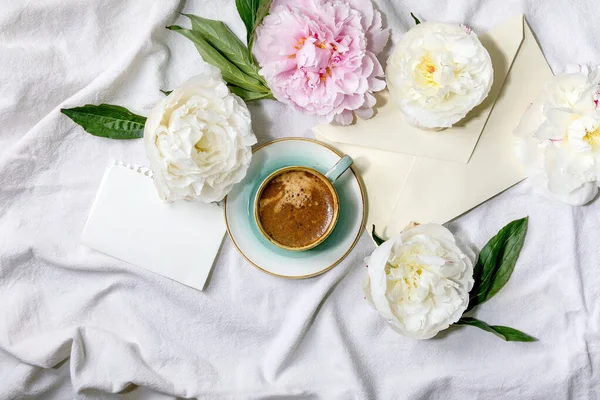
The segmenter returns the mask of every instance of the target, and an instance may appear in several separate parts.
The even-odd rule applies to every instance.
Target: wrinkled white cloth
[[[163,28],[171,23],[188,24],[180,10],[225,21],[242,38],[245,28],[237,16],[233,0],[162,1],[116,0],[69,0],[19,1],[1,0],[0,16],[0,399],[143,398],[260,399],[600,399],[600,199],[581,209],[561,204],[536,191],[527,180],[447,225],[464,247],[476,250],[510,220],[529,215],[530,223],[525,246],[510,282],[496,297],[476,310],[475,316],[491,324],[508,325],[536,336],[538,343],[508,343],[473,327],[452,328],[432,340],[417,342],[397,335],[363,298],[361,283],[366,273],[363,259],[375,247],[365,233],[346,261],[320,277],[296,281],[278,279],[253,268],[237,252],[229,239],[225,240],[206,292],[199,292],[81,246],[78,241],[108,159],[147,164],[142,140],[119,142],[90,136],[59,112],[60,108],[103,102],[123,105],[144,116],[163,94],[196,73],[200,58],[190,41]],[[424,20],[463,22],[481,32],[517,14],[525,13],[555,73],[578,63],[600,64],[600,11],[595,0],[568,3],[560,0],[470,1],[377,0],[385,22],[397,35],[412,25],[411,11]],[[317,121],[272,100],[250,105],[258,143],[284,136],[311,136],[310,129]]]

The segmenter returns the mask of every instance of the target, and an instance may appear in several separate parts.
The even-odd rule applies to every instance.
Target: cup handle
[[[349,156],[345,155],[324,175],[332,184],[353,164],[353,159]]]

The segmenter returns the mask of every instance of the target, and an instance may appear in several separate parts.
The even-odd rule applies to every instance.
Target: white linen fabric
[[[490,323],[518,328],[540,339],[534,343],[508,343],[473,327],[451,328],[431,340],[419,342],[397,335],[363,298],[361,283],[366,273],[363,260],[375,247],[365,233],[345,262],[318,278],[295,281],[274,278],[250,266],[226,238],[206,292],[197,291],[79,245],[78,241],[108,159],[146,165],[143,140],[115,141],[90,136],[59,112],[59,108],[102,102],[123,105],[144,116],[162,96],[158,89],[169,90],[198,72],[200,57],[187,39],[163,28],[171,23],[188,24],[180,11],[223,20],[242,38],[245,33],[232,0],[165,1],[113,0],[49,0],[32,2],[1,0],[0,11],[0,399],[139,398],[264,399],[600,399],[600,200],[579,208],[560,203],[534,190],[527,180],[447,225],[462,246],[475,251],[509,221],[529,214],[530,224],[525,246],[510,282],[495,298],[477,309],[474,316]],[[517,14],[524,12],[556,74],[575,64],[600,64],[600,10],[594,0],[565,3],[559,0],[507,1],[380,0],[375,3],[396,35],[412,26],[411,11],[424,20],[463,22],[481,32]],[[318,122],[274,101],[262,101],[249,106],[259,143],[283,136],[311,136],[310,127]]]

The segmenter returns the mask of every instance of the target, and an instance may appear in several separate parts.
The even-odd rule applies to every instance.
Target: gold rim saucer
[[[303,279],[318,276],[328,271],[337,265],[346,258],[356,245],[362,233],[366,221],[367,211],[364,185],[359,175],[356,171],[354,165],[349,168],[358,183],[359,188],[361,195],[362,211],[362,219],[360,227],[354,240],[346,252],[337,260],[330,265],[321,270],[311,274],[299,276],[291,276],[276,274],[261,267],[255,263],[241,250],[232,234],[227,216],[227,196],[224,201],[224,212],[227,231],[230,239],[240,254],[253,266],[263,272],[276,277],[288,279]],[[278,142],[295,140],[311,142],[326,148],[334,153],[341,158],[345,155],[331,146],[322,142],[313,139],[297,137],[290,137],[277,139],[264,143],[253,149],[253,154],[265,147]]]

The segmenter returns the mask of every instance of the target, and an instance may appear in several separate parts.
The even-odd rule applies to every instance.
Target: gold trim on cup
[[[238,246],[231,232],[227,218],[227,196],[224,201],[224,212],[227,231],[230,238],[233,244],[238,251],[252,266],[265,273],[277,277],[287,279],[302,279],[314,277],[322,274],[330,270],[336,266],[347,257],[357,244],[365,224],[367,213],[365,192],[364,185],[360,177],[355,170],[353,165],[350,168],[358,183],[361,194],[361,202],[363,209],[363,214],[361,224],[354,241],[349,248],[346,253],[333,263],[320,271],[310,274],[299,276],[290,276],[277,274],[262,268],[251,260]],[[342,158],[344,154],[327,144],[313,139],[298,137],[290,137],[288,138],[282,138],[273,140],[262,144],[253,149],[253,153],[267,146],[278,142],[294,140],[305,141],[314,143],[326,148]]]
[[[340,209],[339,198],[337,191],[331,181],[321,173],[315,169],[303,166],[288,166],[275,171],[262,181],[257,192],[254,204],[254,215],[255,221],[260,231],[266,239],[275,245],[286,250],[293,251],[304,251],[314,248],[324,242],[327,238],[332,233],[339,218],[339,213]],[[259,213],[259,204],[262,193],[267,185],[278,176],[289,171],[302,171],[316,176],[326,185],[334,200],[333,209],[334,214],[332,220],[326,230],[321,237],[315,241],[307,245],[298,247],[293,247],[285,245],[279,242],[266,232],[262,224]]]

